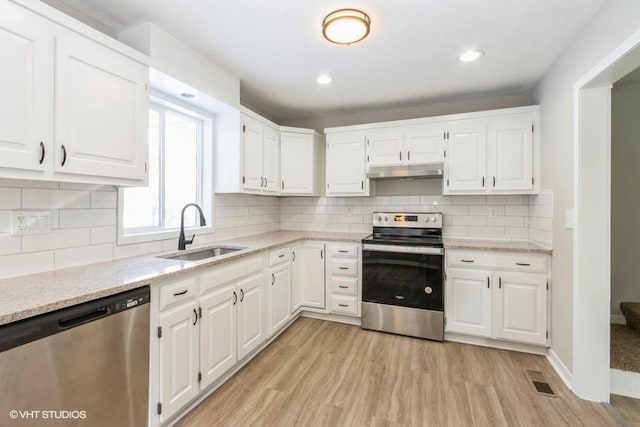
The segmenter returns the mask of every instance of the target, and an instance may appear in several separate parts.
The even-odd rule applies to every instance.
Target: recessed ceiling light
[[[185,92],[180,94],[181,97],[189,99],[193,98],[196,96],[192,93],[189,93]]]
[[[458,57],[458,60],[462,62],[472,62],[477,60],[485,54],[482,50],[468,50]]]
[[[325,17],[322,24],[323,36],[329,41],[338,44],[347,44],[347,45],[361,41],[369,34],[370,28],[370,19],[368,15],[361,11],[353,9],[341,9],[333,12]]]
[[[332,79],[330,76],[326,75],[321,75],[316,80],[318,84],[323,85],[327,85],[331,83],[332,83]]]

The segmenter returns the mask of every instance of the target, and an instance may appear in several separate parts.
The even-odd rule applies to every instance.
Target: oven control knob
[[[427,222],[429,222],[429,217],[427,216],[426,215],[424,221]]]
[[[382,217],[380,216],[378,216],[377,219],[378,222],[382,222]]]
[[[433,290],[430,286],[426,286],[428,287],[425,287],[425,293],[429,295],[432,294]]]
[[[430,220],[435,223],[436,221],[436,217],[434,217]]]
[[[388,221],[388,217],[386,215],[384,218],[385,223],[386,222]]]

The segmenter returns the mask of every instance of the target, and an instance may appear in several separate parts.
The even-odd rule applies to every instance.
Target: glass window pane
[[[125,189],[124,194],[124,201],[123,228],[156,227],[160,226],[160,140],[161,115],[158,111],[150,110],[149,115],[149,186],[147,187]]]
[[[165,155],[165,228],[178,228],[180,224],[180,216],[182,208],[188,203],[198,203],[198,138],[199,120],[169,111],[165,111],[165,139],[164,143]],[[196,208],[190,208],[185,217],[185,226],[193,226],[198,225]]]

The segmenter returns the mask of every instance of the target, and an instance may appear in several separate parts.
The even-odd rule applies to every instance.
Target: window
[[[204,209],[209,228],[211,217],[211,168],[212,127],[211,118],[188,107],[172,103],[166,100],[154,98],[150,105],[149,118],[149,186],[142,188],[127,188],[120,191],[121,204],[119,242],[124,243],[164,239],[176,236],[180,226],[180,217],[183,207],[189,203],[196,203]],[[185,214],[185,227],[200,227],[196,209],[189,209]]]

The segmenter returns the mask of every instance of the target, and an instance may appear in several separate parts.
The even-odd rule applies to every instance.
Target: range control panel
[[[415,228],[442,228],[442,213],[401,213],[373,212],[373,227],[392,227]]]

